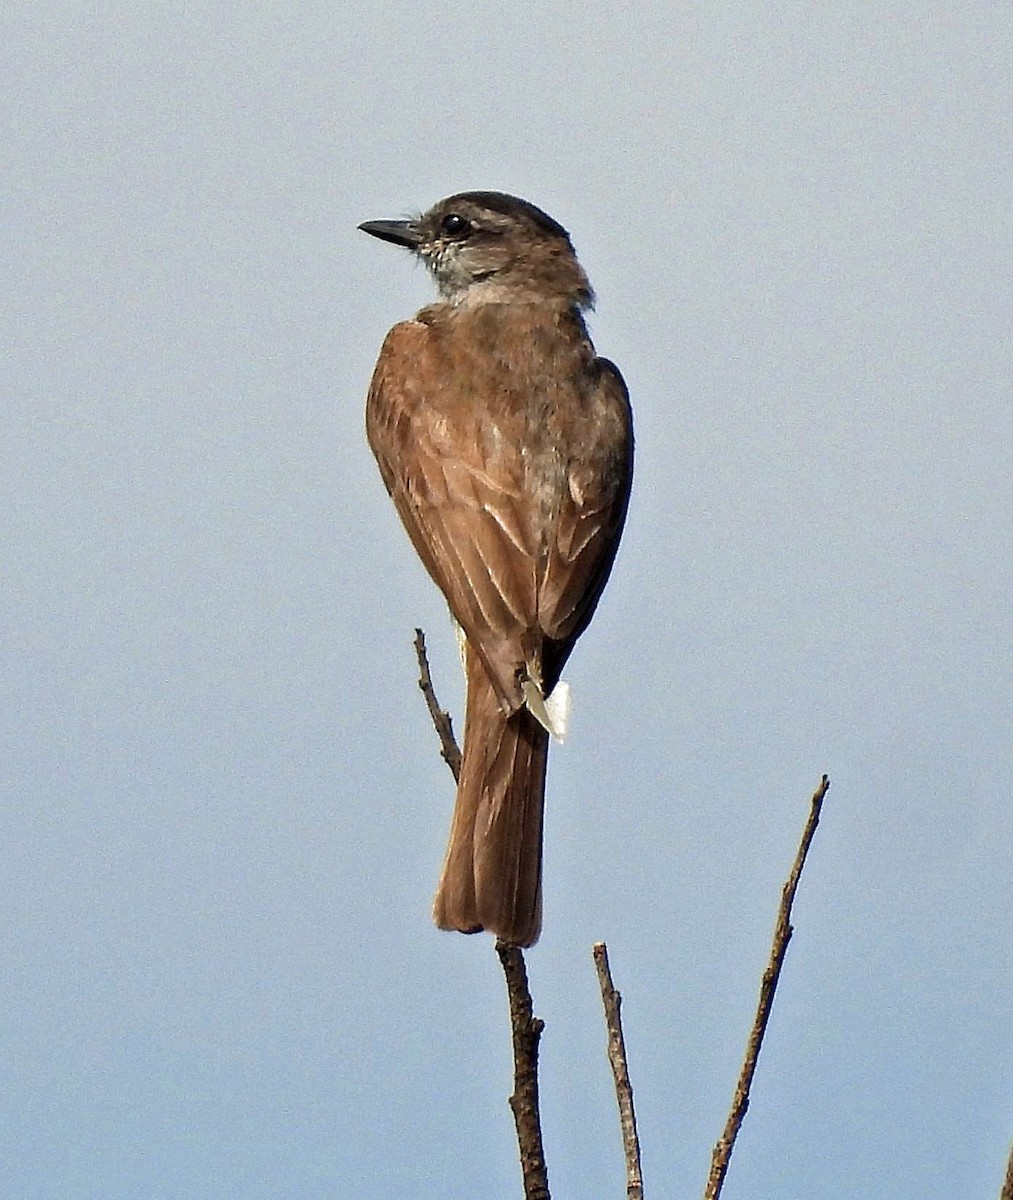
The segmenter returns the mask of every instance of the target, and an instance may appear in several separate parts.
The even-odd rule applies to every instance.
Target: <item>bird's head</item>
[[[419,217],[407,220],[367,221],[358,227],[373,236],[411,249],[432,271],[442,296],[451,303],[552,301],[583,309],[593,305],[593,293],[565,229],[543,211],[522,199],[498,192],[474,191],[457,194],[440,201]]]

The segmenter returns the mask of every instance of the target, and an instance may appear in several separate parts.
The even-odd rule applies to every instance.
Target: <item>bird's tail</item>
[[[440,928],[469,933],[485,930],[516,946],[530,946],[537,940],[541,927],[541,878],[544,789],[549,734],[525,705],[507,718],[477,654],[469,648],[466,655],[467,701],[462,764],[448,848],[434,903],[433,918]]]

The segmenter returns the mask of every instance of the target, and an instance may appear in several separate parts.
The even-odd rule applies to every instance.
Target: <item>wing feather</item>
[[[537,621],[537,547],[523,518],[522,476],[514,465],[515,453],[488,458],[487,439],[478,435],[476,406],[456,393],[443,364],[431,349],[428,328],[420,322],[406,322],[392,328],[381,351],[367,402],[367,436],[399,515],[428,572],[445,595],[454,616],[489,667],[502,702],[517,708],[522,700],[512,663],[518,659],[517,653],[502,655],[498,643],[517,645]]]
[[[539,619],[542,629],[551,637],[563,643],[563,659],[590,620],[612,567],[625,519],[632,480],[633,444],[632,418],[627,389],[618,369],[606,359],[597,359],[597,377],[587,405],[587,431],[569,465],[555,531],[539,588]]]

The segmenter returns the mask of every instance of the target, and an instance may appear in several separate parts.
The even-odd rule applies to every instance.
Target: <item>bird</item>
[[[409,219],[365,221],[359,230],[412,252],[430,270],[439,299],[390,329],[382,345],[366,398],[366,434],[384,484],[422,563],[445,597],[461,637],[467,687],[462,760],[449,842],[432,910],[437,927],[469,934],[486,930],[505,944],[526,948],[537,941],[542,928],[542,847],[546,765],[550,736],[563,739],[568,694],[559,673],[591,619],[613,565],[627,513],[633,470],[633,424],[628,390],[616,365],[596,354],[584,320],[595,296],[565,227],[525,199],[495,191],[464,191]]]

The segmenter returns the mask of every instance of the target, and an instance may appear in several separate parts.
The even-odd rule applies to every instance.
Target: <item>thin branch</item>
[[[735,1141],[749,1105],[750,1090],[786,951],[793,931],[790,922],[792,906],[806,858],[818,824],[823,801],[829,787],[829,779],[825,774],[812,798],[810,811],[790,874],[783,888],[769,961],[762,979],[757,1010],[749,1037],[741,1071],[723,1134],[713,1150],[711,1167],[703,1200],[719,1200]]]
[[[509,1100],[514,1117],[520,1154],[525,1200],[550,1200],[540,1121],[537,1071],[539,1042],[545,1023],[534,1016],[523,954],[519,948],[497,940],[496,949],[505,974],[509,1003],[514,1063],[514,1091]]]
[[[497,941],[496,950],[502,965],[507,984],[514,1062],[514,1091],[509,1101],[514,1116],[522,1171],[525,1200],[550,1200],[540,1121],[538,1090],[538,1049],[544,1022],[533,1016],[533,1008],[522,951],[517,947]],[[416,627],[414,643],[419,669],[418,683],[440,741],[441,754],[457,782],[460,776],[461,752],[455,739],[450,714],[440,707],[432,681],[423,631]]]
[[[629,1075],[620,1013],[622,996],[614,987],[609,966],[607,948],[603,942],[593,945],[593,956],[600,986],[608,1034],[608,1055],[613,1074],[615,1090],[619,1109],[627,1179],[627,1200],[643,1200],[643,1183],[641,1170],[640,1151],[633,1100],[633,1090]]]
[[[1008,1160],[1004,1184],[1000,1196],[1000,1200],[1013,1200],[1013,1146],[1011,1146],[1010,1155]]]
[[[425,698],[426,704],[441,744],[441,755],[453,774],[455,782],[459,780],[461,763],[461,753],[453,733],[452,720],[448,712],[441,708],[436,697],[431,677],[426,649],[424,632],[416,627],[414,643],[419,669],[418,685]]]

